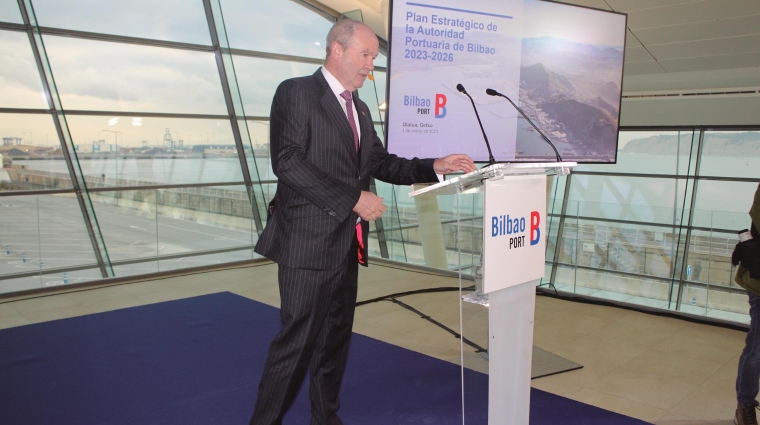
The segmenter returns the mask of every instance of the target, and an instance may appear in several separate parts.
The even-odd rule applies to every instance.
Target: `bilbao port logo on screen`
[[[509,236],[509,249],[521,248],[527,246],[526,240],[526,224],[528,223],[525,217],[517,217],[513,218],[509,215],[491,216],[491,237]],[[540,213],[537,211],[531,211],[529,225],[527,229],[530,232],[527,234],[530,247],[539,243],[541,234],[539,226],[540,224]]]
[[[427,98],[414,95],[404,95],[404,106],[415,108],[418,115],[429,115],[433,114],[435,118],[444,118],[446,115],[446,110],[447,99],[446,94],[436,93],[434,99]]]

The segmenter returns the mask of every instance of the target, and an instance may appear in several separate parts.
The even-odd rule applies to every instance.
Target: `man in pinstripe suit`
[[[308,369],[310,373],[310,395],[312,410],[311,425],[342,425],[336,413],[340,404],[338,395],[347,358],[357,292],[358,263],[366,265],[368,221],[378,219],[385,210],[383,200],[369,191],[370,177],[398,185],[438,181],[437,175],[461,170],[469,173],[476,168],[467,155],[452,155],[439,159],[404,159],[388,154],[376,134],[368,106],[353,95],[373,68],[373,61],[378,53],[378,40],[370,28],[356,21],[344,20],[337,23],[328,34],[326,65],[310,76],[285,80],[277,89],[271,109],[270,144],[273,169],[279,180],[273,203],[273,213],[256,246],[256,251],[278,263],[283,328],[271,343],[259,389],[251,425],[280,425],[283,416],[292,403]]]

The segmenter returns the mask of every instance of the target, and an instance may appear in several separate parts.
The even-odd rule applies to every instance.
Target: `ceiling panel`
[[[685,58],[755,52],[760,52],[760,34],[748,36],[695,41],[691,42],[656,45],[651,45],[647,47],[651,53],[657,60],[661,60]]]
[[[653,61],[654,59],[647,50],[643,47],[627,47],[625,50],[625,63],[634,62],[640,62]]]
[[[658,61],[668,72],[676,72],[697,71],[754,67],[760,67],[760,52],[748,53],[713,56],[708,56],[696,58],[691,58],[667,60]]]
[[[653,74],[664,73],[665,71],[658,63],[654,61],[648,62],[640,62],[626,63],[624,66],[624,76],[647,74]],[[625,91],[625,84],[623,88]]]
[[[699,2],[681,4],[657,8],[634,11],[629,14],[628,25],[635,33],[637,29],[659,27],[715,20],[720,19],[760,14],[760,1],[756,0],[706,0]]]
[[[615,11],[626,12],[659,7],[695,2],[704,0],[607,0],[607,2]]]
[[[638,47],[642,47],[642,45],[639,41],[637,37],[633,35],[633,33],[629,30],[627,30],[626,39],[626,48]]]
[[[610,10],[610,8],[604,0],[564,0],[559,2],[564,3],[577,5],[595,8],[597,9]],[[554,1],[550,0],[548,1]]]
[[[647,45],[679,42],[717,38],[731,37],[754,34],[760,34],[760,14],[757,15],[708,21],[703,22],[652,28],[640,29],[635,31],[636,37]]]

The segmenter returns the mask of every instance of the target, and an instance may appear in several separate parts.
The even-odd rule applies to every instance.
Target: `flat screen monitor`
[[[540,162],[556,159],[555,151],[543,138],[550,139],[563,160],[585,163],[616,163],[627,15],[618,13],[542,0],[428,0],[410,1],[396,0],[391,3],[387,97],[386,137],[389,151],[403,157],[438,157],[453,153],[466,153],[477,161],[486,162],[489,158],[483,134],[488,138],[495,161],[502,162]],[[488,88],[504,96],[487,95]],[[482,129],[474,111],[473,103],[479,113]],[[473,99],[457,89],[459,84]]]

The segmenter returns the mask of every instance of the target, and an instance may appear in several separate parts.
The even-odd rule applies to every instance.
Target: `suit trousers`
[[[347,359],[356,303],[358,270],[357,255],[358,244],[355,237],[352,246],[342,264],[336,269],[324,271],[297,269],[279,266],[278,274],[281,303],[281,320],[284,326],[271,343],[260,385],[250,425],[281,425],[283,417],[293,402],[304,379],[307,368],[310,372],[311,425],[343,425],[336,413],[340,406],[339,393]]]

